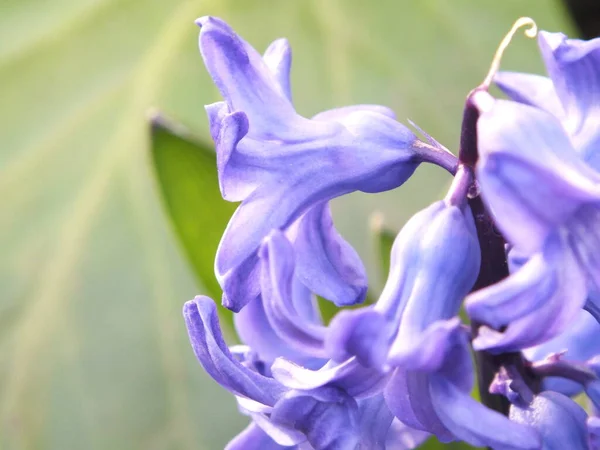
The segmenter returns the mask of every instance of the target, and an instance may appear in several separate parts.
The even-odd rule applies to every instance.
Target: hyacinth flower
[[[341,449],[369,448],[373,449],[396,448],[412,448],[425,439],[428,435],[396,422],[383,399],[383,395],[372,388],[365,398],[356,394],[366,392],[366,388],[354,385],[351,378],[314,389],[296,389],[288,387],[272,377],[270,366],[273,359],[278,356],[306,367],[318,368],[326,364],[323,340],[325,330],[313,299],[295,276],[294,249],[285,235],[279,231],[273,231],[264,241],[259,251],[261,266],[261,296],[250,303],[236,317],[236,329],[245,345],[227,348],[219,327],[215,303],[207,297],[198,297],[184,306],[184,314],[192,346],[200,363],[217,382],[235,395],[241,411],[252,418],[251,424],[228,445],[227,450],[296,448],[300,450]]]
[[[568,330],[551,340],[537,346],[526,349],[523,353],[530,361],[537,362],[554,358],[565,359],[571,361],[584,362],[600,354],[600,324],[586,311],[581,311],[578,317]],[[578,394],[584,388],[581,384],[563,377],[546,377],[543,381],[543,388],[571,396]]]
[[[594,95],[600,88],[600,39],[586,42],[565,39],[564,35],[541,32],[539,42],[551,79],[515,74],[497,76],[501,87],[519,102],[495,100],[485,92],[476,93],[476,103],[481,115],[477,127],[480,158],[477,168],[477,176],[483,196],[499,228],[525,263],[505,281],[471,295],[466,304],[470,316],[487,324],[475,342],[475,347],[496,352],[516,350],[543,343],[567,329],[577,317],[582,306],[600,319],[597,296],[593,295],[600,283],[600,264],[597,255],[600,248],[598,233],[600,222],[600,174],[594,166],[594,158],[600,150],[597,143],[598,113],[593,106]]]
[[[369,388],[382,386],[387,407],[398,420],[411,428],[433,434],[441,441],[463,440],[472,444],[498,448],[533,449],[539,447],[539,435],[531,428],[510,421],[502,415],[487,408],[470,397],[473,381],[473,372],[466,331],[457,316],[461,302],[475,282],[480,264],[479,246],[471,213],[466,201],[466,192],[472,181],[470,170],[461,168],[447,198],[415,215],[403,228],[394,242],[390,272],[384,291],[376,304],[356,310],[342,311],[331,322],[324,343],[333,361],[318,370],[310,370],[283,359],[277,359],[272,367],[273,376],[290,388],[310,390],[342,383],[352,385],[356,396],[369,395]]]
[[[379,106],[361,105],[327,111],[308,119],[297,114],[291,102],[289,75],[291,59],[290,49],[285,40],[274,41],[263,57],[220,19],[205,16],[196,22],[201,27],[199,46],[206,66],[225,101],[206,106],[212,136],[216,145],[219,182],[223,197],[230,201],[241,201],[222,238],[215,261],[215,272],[224,292],[223,305],[237,312],[260,294],[258,247],[272,229],[285,230],[297,249],[298,278],[313,292],[329,299],[338,305],[348,305],[362,301],[366,293],[366,278],[362,264],[354,251],[333,228],[327,202],[332,198],[355,191],[380,192],[400,186],[423,160],[433,162],[454,172],[457,159],[433,141],[422,142],[406,127],[395,121],[392,110]]]

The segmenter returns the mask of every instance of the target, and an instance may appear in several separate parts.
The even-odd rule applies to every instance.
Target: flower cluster
[[[208,374],[236,397],[241,412],[251,417],[251,424],[226,447],[230,450],[296,449],[335,450],[414,448],[432,435],[442,442],[460,441],[498,449],[600,449],[600,392],[600,138],[600,40],[572,41],[561,34],[540,32],[539,45],[550,77],[517,73],[496,73],[495,81],[511,100],[494,99],[484,83],[468,95],[459,158],[420,129],[421,138],[396,120],[392,111],[382,106],[360,105],[325,111],[309,119],[295,112],[290,87],[291,52],[286,40],[276,40],[262,56],[219,18],[199,18],[201,56],[224,100],[206,107],[216,151],[220,190],[225,200],[241,202],[225,231],[216,256],[215,271],[224,293],[222,304],[235,312],[235,326],[243,345],[228,347],[222,336],[214,301],[200,295],[183,307],[193,351]],[[364,302],[367,290],[366,272],[357,253],[335,230],[328,203],[331,199],[355,191],[375,193],[397,188],[424,162],[436,164],[455,176],[447,196],[412,217],[395,238],[387,282],[378,300],[363,307],[342,310],[325,326],[315,299],[317,295],[342,307]],[[471,397],[477,371],[482,392],[496,395],[499,407]],[[594,406],[591,415],[570,398],[584,391]],[[458,316],[463,305],[470,319],[470,328]]]

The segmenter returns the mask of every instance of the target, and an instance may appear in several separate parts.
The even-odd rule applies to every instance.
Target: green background
[[[161,173],[162,180],[181,180],[183,193],[206,189],[206,196],[178,197],[176,209],[184,212],[187,232],[194,236],[194,215],[208,242],[182,253],[176,236],[162,206],[151,151],[148,117],[154,107],[184,125],[210,149],[203,105],[219,100],[198,54],[195,18],[207,14],[223,17],[250,43],[261,51],[275,38],[286,36],[295,52],[292,73],[293,94],[298,111],[307,117],[324,109],[355,103],[380,103],[394,108],[400,121],[410,118],[452,150],[456,150],[464,96],[483,79],[496,46],[516,18],[526,14],[536,19],[541,29],[572,32],[559,2],[548,0],[346,0],[196,0],[2,0],[0,20],[0,431],[0,449],[219,449],[246,424],[237,413],[234,399],[207,377],[192,355],[181,316],[181,304],[198,293],[216,292],[214,281],[202,286],[198,279],[210,277],[211,260],[190,267],[185,255],[210,255],[231,207],[208,194],[219,192],[209,184],[185,186],[190,164]],[[439,197],[449,178],[440,168],[425,167],[398,191],[375,195],[354,194],[332,202],[337,226],[372,268],[375,253],[368,231],[369,216],[375,209],[383,212],[386,225],[396,231],[412,213]],[[535,43],[519,35],[508,51],[502,67],[525,71],[541,71]],[[214,173],[203,166],[199,173],[214,178]],[[382,284],[371,269],[374,289]]]

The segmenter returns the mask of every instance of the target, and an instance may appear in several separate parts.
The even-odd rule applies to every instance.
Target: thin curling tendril
[[[528,17],[520,17],[513,25],[510,30],[505,36],[498,47],[495,53],[489,70],[484,80],[481,85],[481,87],[487,90],[491,84],[494,76],[499,70],[501,60],[506,49],[519,29],[526,27],[530,27],[523,32],[528,38],[536,38],[538,31],[537,25],[533,19]]]

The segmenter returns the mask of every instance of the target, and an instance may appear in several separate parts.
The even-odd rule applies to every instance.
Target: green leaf
[[[158,182],[167,212],[190,264],[200,284],[215,301],[220,302],[222,291],[214,275],[214,260],[219,241],[237,205],[222,199],[219,189],[216,167],[216,156],[211,145],[202,144],[198,139],[193,137],[183,128],[156,114],[151,119],[151,150]],[[220,308],[219,313],[231,326],[232,318],[231,311]]]
[[[456,148],[463,101],[467,92],[482,80],[498,42],[519,15],[532,15],[543,29],[568,31],[557,0],[477,2],[471,0],[373,1],[359,0],[169,0],[5,0],[0,19],[0,124],[0,249],[0,447],[10,449],[220,449],[248,420],[238,414],[233,398],[208,378],[192,354],[180,314],[183,302],[208,289],[198,285],[165,218],[148,151],[146,112],[154,106],[210,142],[203,105],[220,99],[199,57],[194,19],[207,13],[223,17],[259,50],[277,37],[288,36],[294,51],[293,92],[298,111],[305,116],[343,104],[376,103],[392,106],[402,122],[408,116],[449,148]],[[410,215],[432,202],[449,176],[435,167],[422,168],[402,189],[379,195],[355,194],[333,202],[335,224],[371,266],[375,265],[368,246],[368,215],[376,209],[384,212],[390,227],[397,230]],[[538,71],[541,67],[534,42],[517,36],[502,66],[511,70]]]
[[[481,447],[474,447],[470,445],[463,442],[458,442],[442,443],[438,441],[435,437],[431,437],[424,443],[418,447],[421,450],[468,450]]]
[[[377,263],[378,280],[381,286],[384,285],[390,271],[391,253],[392,247],[397,234],[386,227],[384,223],[384,218],[382,212],[375,212],[370,219],[370,230],[372,237],[373,245],[375,249],[375,256]]]

